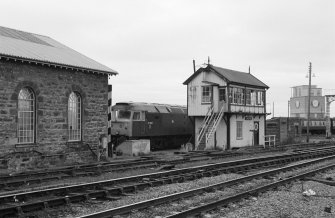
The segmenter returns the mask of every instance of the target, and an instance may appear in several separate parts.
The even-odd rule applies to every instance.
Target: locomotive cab
[[[145,119],[145,115],[144,111],[134,111],[123,108],[118,108],[116,107],[112,109],[111,128],[111,134],[114,135],[126,136],[126,138],[132,137],[133,135],[133,125],[138,121],[144,121]]]

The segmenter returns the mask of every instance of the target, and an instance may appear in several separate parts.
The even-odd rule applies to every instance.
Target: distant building
[[[37,164],[44,165],[47,156],[58,155],[64,158],[60,161],[76,162],[87,161],[85,154],[91,154],[86,144],[97,145],[100,134],[107,134],[108,79],[108,75],[116,75],[117,72],[87,57],[49,37],[7,28],[0,26],[0,156],[1,162],[13,168],[34,168]]]
[[[325,116],[326,109],[325,104],[325,96],[322,96],[322,88],[317,88],[317,86],[312,84],[311,89],[310,102],[309,104],[308,101],[308,85],[300,85],[302,86],[298,86],[292,87],[292,89],[290,101],[290,117],[294,117],[307,118],[308,112],[308,105],[310,104],[310,118],[324,118]]]
[[[302,136],[303,122],[304,118],[300,118],[278,117],[273,117],[273,118],[266,120],[266,135],[275,135],[276,137],[276,144],[288,144],[292,143],[299,142],[300,137]]]
[[[199,69],[184,82],[187,87],[187,100],[188,114],[194,122],[195,147],[197,150],[214,149],[229,149],[233,147],[241,147],[251,145],[265,144],[264,143],[266,112],[266,91],[269,87],[251,74],[222,68],[207,64],[207,67]]]

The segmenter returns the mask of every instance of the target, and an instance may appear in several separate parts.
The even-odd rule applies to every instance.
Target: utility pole
[[[274,101],[273,103],[272,112],[274,118]]]
[[[288,117],[290,117],[290,101],[288,101]]]
[[[310,117],[310,109],[311,101],[310,103],[311,93],[311,79],[312,65],[310,61],[309,66],[309,72],[308,76],[309,80],[308,93],[308,105],[307,122],[307,131],[306,142],[309,143],[309,133]]]

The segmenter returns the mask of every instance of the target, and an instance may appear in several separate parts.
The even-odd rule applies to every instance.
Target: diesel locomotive
[[[185,106],[151,103],[129,102],[118,102],[112,107],[111,128],[111,133],[112,143],[114,144],[114,148],[116,147],[125,140],[132,139],[150,139],[151,150],[156,150],[180,148],[181,145],[191,141],[192,140],[193,126],[187,114],[187,108]]]

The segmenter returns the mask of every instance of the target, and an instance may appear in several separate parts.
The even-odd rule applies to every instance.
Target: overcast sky
[[[119,72],[117,76],[112,78],[113,90],[113,103],[121,101],[138,101],[177,104],[186,105],[186,87],[182,84],[193,72],[192,60],[195,59],[198,66],[206,62],[209,55],[213,65],[239,71],[247,72],[250,64],[252,73],[270,87],[267,93],[267,102],[274,105],[274,116],[287,116],[287,105],[291,94],[290,87],[300,85],[308,84],[307,74],[309,61],[313,63],[313,73],[312,84],[325,89],[335,89],[335,0],[282,0],[278,1],[264,0],[217,0],[91,0],[0,0],[0,25],[7,27],[48,36]],[[335,102],[331,109],[331,115],[335,117]]]

